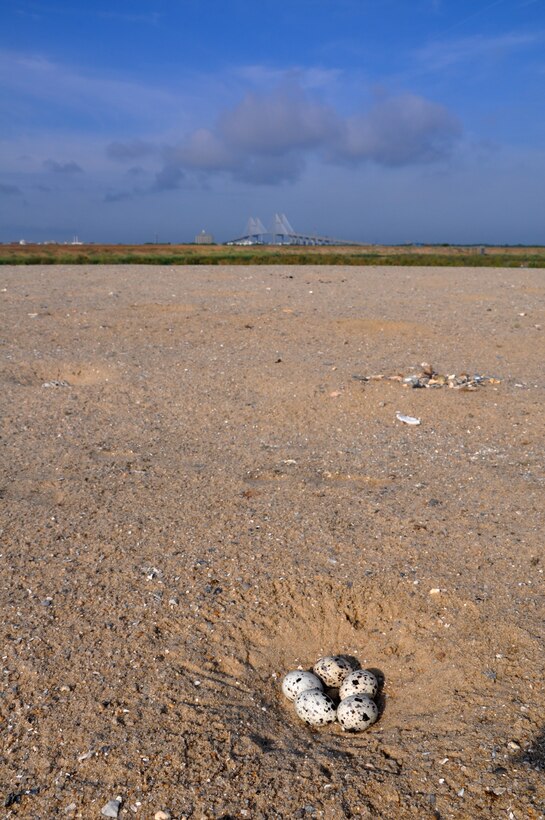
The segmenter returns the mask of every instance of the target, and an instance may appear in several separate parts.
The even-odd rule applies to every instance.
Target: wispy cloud
[[[39,4],[35,2],[29,3],[20,3],[15,13],[37,20],[42,19],[44,15],[50,17],[64,18],[69,17],[82,19],[91,18],[119,21],[123,23],[133,23],[149,25],[157,25],[163,16],[160,12],[137,13],[117,11],[103,11],[93,8],[92,3],[87,6],[75,4],[61,6],[57,4],[49,4],[40,0]]]
[[[509,33],[495,36],[477,35],[461,38],[433,42],[415,52],[417,59],[427,70],[439,71],[457,64],[468,64],[477,60],[482,61],[492,57],[496,58],[508,55],[514,51],[525,48],[542,42],[544,38],[542,33]]]
[[[295,82],[302,88],[306,90],[329,89],[336,86],[342,78],[343,72],[336,68],[326,68],[318,66],[293,66],[288,69],[261,64],[253,64],[233,68],[231,72],[233,76],[262,89],[275,87],[287,80]]]
[[[11,196],[15,196],[23,194],[21,190],[18,186],[8,184],[4,184],[0,183],[0,195]]]
[[[109,11],[107,12],[97,12],[97,16],[104,19],[117,20],[126,23],[132,23],[157,26],[158,25],[163,15],[157,12],[152,12],[145,14],[136,14]]]
[[[152,143],[137,139],[126,142],[115,141],[107,145],[106,150],[106,154],[110,159],[121,162],[133,161],[151,155],[156,151],[156,147]]]
[[[72,160],[64,163],[49,159],[43,162],[44,168],[56,174],[69,175],[83,173],[82,167]]]
[[[181,187],[185,177],[185,173],[178,165],[172,164],[166,164],[161,171],[156,174],[156,178],[151,190],[154,191],[164,191],[175,190]]]
[[[9,106],[12,100],[26,99],[37,110],[43,110],[44,106],[53,104],[69,116],[73,128],[77,126],[77,117],[85,117],[84,126],[87,131],[91,123],[97,130],[100,122],[127,122],[127,116],[134,122],[157,118],[160,111],[167,112],[180,103],[180,96],[166,89],[89,71],[52,60],[38,53],[31,54],[0,49],[0,82],[5,94],[10,94]]]
[[[126,170],[126,174],[131,177],[139,177],[143,176],[146,172],[145,169],[140,166],[133,166]]]
[[[106,193],[103,200],[106,203],[115,203],[119,202],[126,201],[135,197],[139,193],[144,193],[138,189],[133,189],[128,191],[111,191]]]

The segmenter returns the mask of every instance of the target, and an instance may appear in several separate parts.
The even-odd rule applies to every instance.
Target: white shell
[[[295,709],[298,716],[309,725],[318,726],[336,721],[336,710],[335,705],[332,699],[320,689],[313,689],[302,692],[297,698],[295,702]]]
[[[312,671],[329,687],[339,687],[344,679],[352,672],[354,668],[350,662],[343,656],[327,656],[319,659],[315,664]]]
[[[322,690],[323,688],[321,680],[311,672],[297,670],[287,673],[282,682],[282,692],[290,701],[295,701],[302,692],[312,689],[317,689]]]
[[[373,700],[369,696],[357,694],[352,695],[341,701],[337,710],[337,717],[339,722],[344,730],[355,731],[364,731],[370,727],[378,718],[379,712],[378,708]]]
[[[421,419],[414,417],[410,416],[397,412],[395,417],[400,421],[406,424],[411,425],[421,425]]]
[[[378,691],[378,682],[375,676],[367,670],[361,669],[352,672],[345,678],[340,687],[339,694],[341,701],[352,695],[359,694],[365,694],[374,699]]]

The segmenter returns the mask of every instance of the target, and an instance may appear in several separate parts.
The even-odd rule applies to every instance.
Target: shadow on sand
[[[517,756],[513,758],[513,763],[529,765],[537,770],[545,771],[545,728],[543,728],[528,748],[520,752]]]

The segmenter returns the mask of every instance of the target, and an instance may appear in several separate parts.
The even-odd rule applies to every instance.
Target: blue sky
[[[75,233],[86,242],[189,241],[204,228],[221,241],[240,235],[249,216],[259,216],[267,225],[275,211],[285,212],[296,230],[368,242],[545,243],[545,0],[289,0],[92,0],[0,0],[0,240],[70,240]]]

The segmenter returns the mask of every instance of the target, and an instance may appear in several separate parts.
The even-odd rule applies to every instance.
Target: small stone
[[[108,801],[102,808],[101,811],[102,816],[110,818],[118,818],[119,812],[121,805],[122,800],[118,799]]]
[[[76,811],[77,807],[76,803],[70,803],[65,809],[65,814],[70,815],[68,814],[72,814]]]
[[[160,810],[156,812],[154,816],[154,820],[170,820],[171,816],[170,812],[162,810]]]

